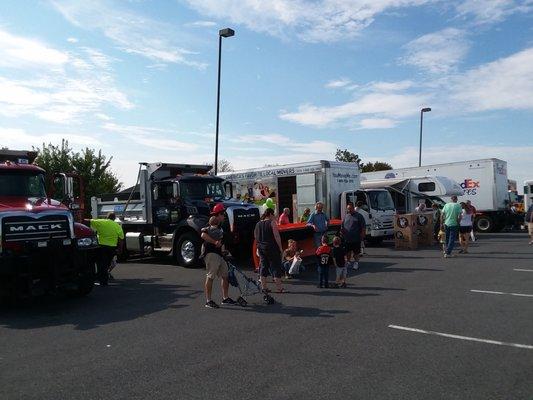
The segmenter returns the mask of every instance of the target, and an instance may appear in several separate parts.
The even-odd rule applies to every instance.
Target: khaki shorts
[[[206,266],[207,276],[210,279],[215,279],[216,277],[221,278],[226,278],[228,275],[228,266],[226,262],[223,257],[218,254],[214,253],[207,253],[204,258]]]
[[[533,223],[529,222],[528,225],[528,229],[529,235],[533,237]]]

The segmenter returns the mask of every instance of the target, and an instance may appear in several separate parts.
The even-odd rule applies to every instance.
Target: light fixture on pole
[[[431,110],[432,109],[428,107],[426,108],[422,108],[420,112],[420,137],[419,156],[419,167],[421,166],[422,152],[422,139],[423,119],[423,114],[426,112],[430,112]]]
[[[220,92],[221,70],[221,54],[222,38],[224,37],[226,38],[234,36],[235,32],[233,29],[230,28],[220,29],[219,34],[218,61],[218,70],[217,93],[216,120],[216,126],[215,159],[215,164],[214,166],[216,175],[218,171],[218,148],[219,126],[219,122],[220,100]]]

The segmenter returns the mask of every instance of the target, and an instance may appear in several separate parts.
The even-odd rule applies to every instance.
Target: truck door
[[[308,206],[312,211],[317,200],[316,195],[316,190],[315,173],[310,174],[302,174],[296,176],[296,187],[298,214],[299,216],[303,214],[304,209]]]

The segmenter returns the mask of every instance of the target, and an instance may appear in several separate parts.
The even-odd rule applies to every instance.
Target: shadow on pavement
[[[242,308],[237,308],[227,309],[227,310],[247,312],[254,312],[262,314],[276,314],[287,315],[291,317],[301,317],[324,318],[333,318],[337,315],[342,314],[347,314],[350,312],[346,310],[326,310],[314,307],[288,306],[283,305],[282,303],[277,302],[272,305],[260,304],[250,304],[246,307]]]
[[[70,299],[63,296],[44,296],[36,299],[30,304],[0,307],[0,326],[12,329],[28,329],[66,325],[71,325],[78,330],[87,330],[96,328],[100,326],[117,322],[132,320],[170,308],[182,308],[188,305],[174,303],[180,300],[193,298],[203,291],[189,289],[185,286],[158,283],[159,279],[120,279],[115,281],[107,287],[96,286],[91,294],[84,298]]]

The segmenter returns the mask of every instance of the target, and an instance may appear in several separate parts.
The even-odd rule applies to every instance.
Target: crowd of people
[[[322,288],[343,288],[347,286],[346,281],[348,269],[357,270],[366,232],[366,223],[364,217],[357,211],[361,205],[348,203],[345,216],[336,235],[330,239],[328,232],[330,222],[322,203],[318,201],[313,212],[307,207],[298,222],[306,223],[313,232],[313,242],[316,249],[317,287]],[[274,208],[267,208],[256,225],[254,231],[259,261],[259,280],[263,291],[270,292],[268,278],[272,277],[276,293],[286,293],[281,277],[290,279],[304,268],[301,259],[302,251],[298,250],[297,241],[288,239],[287,248],[283,249],[278,226],[290,223],[290,210],[286,207],[277,220]],[[434,203],[429,210],[423,202],[415,209],[415,213],[433,213],[435,239],[441,244],[444,258],[454,257],[453,251],[457,240],[459,240],[459,254],[468,253],[470,240],[476,241],[473,230],[474,219],[477,211],[470,201],[458,203],[458,196],[452,196],[450,201],[441,209]],[[206,264],[206,276],[204,288],[206,300],[205,306],[211,308],[219,307],[212,297],[214,279],[220,279],[222,292],[222,304],[235,304],[236,302],[229,296],[228,265],[225,259],[223,240],[224,235],[221,225],[224,220],[224,206],[218,203],[212,210],[208,225],[200,231],[203,242],[201,256]],[[121,225],[115,222],[116,216],[110,212],[107,218],[86,220],[97,233],[100,246],[97,259],[97,283],[106,287],[110,276],[110,268],[114,264],[117,250],[121,246],[124,236]],[[527,225],[530,239],[529,245],[533,245],[533,204],[527,209],[525,221]],[[330,284],[330,267],[334,267],[336,274],[334,283]]]

